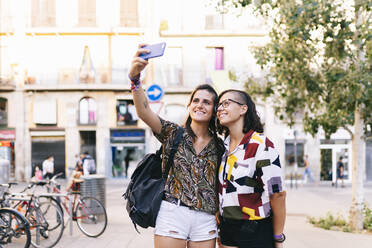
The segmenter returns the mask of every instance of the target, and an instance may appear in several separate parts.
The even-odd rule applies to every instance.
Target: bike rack
[[[71,194],[63,193],[43,193],[36,196],[41,196],[62,197],[68,197],[69,201],[69,211],[70,213],[68,223],[69,221],[69,233],[71,237],[73,234],[73,222],[72,205],[72,196]]]

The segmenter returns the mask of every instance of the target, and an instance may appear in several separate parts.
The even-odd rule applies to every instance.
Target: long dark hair
[[[219,95],[218,100],[220,100],[224,94],[229,93],[227,92],[232,92],[239,96],[240,102],[246,105],[247,105],[248,109],[244,116],[243,134],[249,132],[249,130],[253,130],[257,132],[261,133],[264,131],[263,126],[257,113],[255,104],[252,100],[248,93],[245,92],[240,90],[230,89],[225,91],[224,91]],[[225,135],[226,138],[229,135],[228,128],[221,125],[218,119],[217,120],[217,129],[219,133]]]
[[[207,84],[201,84],[195,88],[191,94],[188,106],[192,103],[195,93],[200,90],[206,90],[213,95],[213,111],[211,119],[208,126],[208,129],[211,136],[217,136],[217,131],[215,123],[216,123],[216,113],[218,101],[218,95],[217,93],[211,85]],[[191,136],[192,138],[196,137],[194,132],[193,132],[191,128],[191,124],[192,120],[189,114],[184,125],[187,131]]]

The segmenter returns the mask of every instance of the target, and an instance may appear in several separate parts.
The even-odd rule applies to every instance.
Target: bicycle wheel
[[[48,211],[51,205],[55,205],[51,207],[57,206],[56,207],[61,211],[62,215],[62,220],[64,220],[64,212],[61,203],[55,198],[51,196],[40,196],[38,199],[40,204],[41,203],[45,202],[47,203],[43,204],[44,207],[43,212],[44,212]],[[58,227],[57,225],[56,227]]]
[[[0,211],[0,247],[14,248],[19,247],[23,247],[27,248],[30,246],[31,236],[29,226],[29,224],[25,218],[21,214],[14,210],[6,208],[2,208]]]
[[[37,208],[33,203],[28,209],[26,213],[26,217],[30,223],[31,239],[31,243],[34,247],[41,248],[49,248],[54,246],[58,243],[62,236],[64,229],[64,224],[63,217],[62,213],[55,203],[51,202],[41,202]]]
[[[101,235],[105,231],[107,224],[107,216],[106,211],[103,205],[100,201],[93,197],[85,197],[80,199],[74,210],[74,220],[76,220],[79,228],[86,236],[93,237],[97,237]]]

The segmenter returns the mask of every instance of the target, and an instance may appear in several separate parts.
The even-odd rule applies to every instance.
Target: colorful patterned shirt
[[[165,197],[170,199],[170,195],[180,200],[185,204],[195,209],[212,214],[215,214],[218,208],[218,196],[216,190],[216,185],[217,181],[216,176],[218,153],[217,149],[218,141],[212,138],[208,145],[197,155],[193,145],[193,139],[188,132],[184,129],[183,137],[174,156],[174,163],[170,169],[165,188]],[[159,117],[161,121],[162,128],[160,134],[154,134],[157,139],[164,144],[165,155],[163,161],[163,170],[167,162],[171,148],[173,144],[178,128],[177,124],[164,120]]]
[[[250,130],[244,137],[239,145],[229,154],[230,135],[225,141],[226,151],[222,158],[221,164],[219,170],[219,187],[220,213],[224,218],[233,219],[259,220],[270,216],[271,212],[270,200],[269,198],[272,194],[283,191],[283,184],[282,171],[278,153],[273,144],[269,139],[262,134]]]

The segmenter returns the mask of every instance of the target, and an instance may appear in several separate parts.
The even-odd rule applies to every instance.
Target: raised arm
[[[132,92],[134,104],[139,118],[145,122],[155,133],[161,133],[161,124],[160,120],[156,114],[152,111],[149,105],[147,97],[144,92],[139,81],[137,82],[135,81],[139,80],[140,74],[147,65],[148,61],[138,57],[141,54],[150,52],[149,50],[141,48],[147,44],[140,44],[136,53],[132,61],[129,73],[129,76],[133,85],[133,83],[138,84],[133,87]]]

